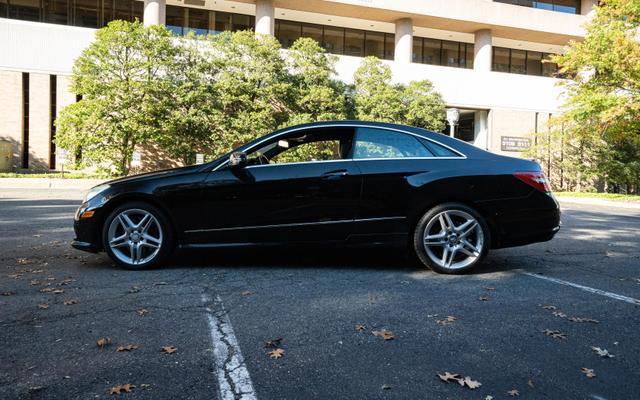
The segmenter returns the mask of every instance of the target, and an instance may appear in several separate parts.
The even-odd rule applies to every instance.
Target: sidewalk
[[[596,206],[603,207],[620,208],[640,210],[640,202],[635,202],[615,201],[593,198],[578,197],[562,196],[555,196],[559,203],[576,204],[580,204]]]
[[[69,189],[86,190],[103,182],[107,179],[73,179],[51,178],[0,178],[0,189]]]

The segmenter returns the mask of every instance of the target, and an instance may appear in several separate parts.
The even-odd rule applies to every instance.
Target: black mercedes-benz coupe
[[[90,189],[75,215],[75,248],[93,252],[104,251],[121,267],[140,269],[158,266],[176,247],[192,248],[282,245],[313,243],[338,244],[407,244],[425,266],[442,273],[460,273],[476,267],[491,248],[500,248],[550,240],[560,228],[560,210],[539,165],[533,161],[495,155],[459,140],[418,128],[400,125],[357,121],[336,121],[307,124],[286,128],[257,139],[210,163],[145,174],[114,180]]]

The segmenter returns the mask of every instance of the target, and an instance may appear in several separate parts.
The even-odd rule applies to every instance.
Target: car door
[[[349,128],[315,128],[278,136],[247,151],[249,165],[243,168],[224,167],[210,173],[204,184],[204,212],[207,222],[207,228],[187,233],[191,242],[213,244],[336,241],[344,240],[350,233],[360,197],[362,179],[355,163],[348,156],[353,137],[353,130]],[[313,153],[315,147],[322,148],[324,154]],[[309,152],[304,146],[310,147],[313,151]]]
[[[377,127],[360,127],[356,129],[352,155],[363,178],[363,186],[360,206],[354,228],[354,235],[394,234],[405,235],[407,228],[407,214],[411,207],[412,194],[415,189],[410,180],[411,176],[428,172],[434,165],[434,154],[414,136],[396,130]]]

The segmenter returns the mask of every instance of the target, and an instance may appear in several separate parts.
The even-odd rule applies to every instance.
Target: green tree
[[[58,125],[57,145],[74,153],[81,147],[84,162],[101,166],[108,165],[112,173],[125,176],[130,170],[132,156],[135,146],[148,143],[163,122],[157,109],[160,97],[164,96],[168,89],[167,70],[173,61],[176,53],[176,48],[172,43],[171,34],[166,28],[157,26],[145,27],[139,22],[112,21],[107,27],[97,31],[96,38],[82,53],[74,64],[71,90],[83,96],[83,100],[62,110]]]
[[[440,94],[434,90],[433,85],[429,80],[421,80],[419,81],[413,81],[403,88],[403,103],[405,107],[404,123],[411,125],[428,129],[435,131],[442,131],[445,127],[445,104]]]
[[[640,43],[638,39],[640,24],[640,2],[636,0],[608,0],[601,6],[595,8],[595,15],[585,26],[586,32],[585,41],[571,43],[567,52],[553,59],[560,65],[560,73],[571,78],[564,83],[567,93],[567,100],[562,115],[552,121],[550,130],[563,132],[565,151],[561,154],[563,172],[569,171],[569,181],[574,181],[574,189],[593,189],[598,182],[614,190],[624,185],[628,191],[638,192],[640,183],[640,84]]]

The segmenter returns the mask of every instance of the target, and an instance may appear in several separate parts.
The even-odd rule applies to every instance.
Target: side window
[[[353,159],[386,158],[434,157],[434,155],[423,145],[415,137],[395,131],[373,128],[358,128],[356,135],[353,153]]]
[[[459,154],[443,146],[434,142],[424,139],[419,139],[424,145],[426,147],[437,157],[460,157]]]

